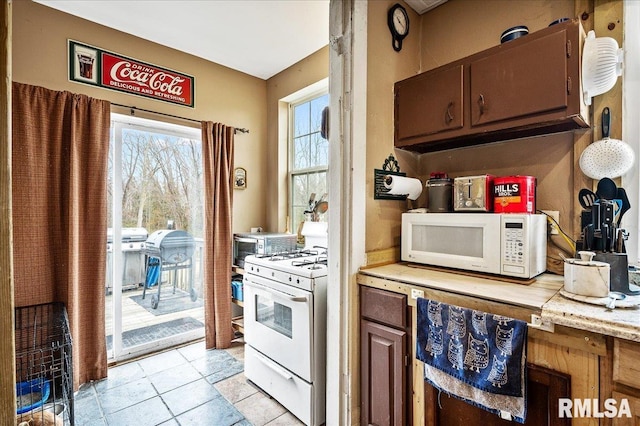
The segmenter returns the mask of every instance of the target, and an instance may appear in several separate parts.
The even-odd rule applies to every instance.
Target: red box
[[[507,176],[505,177],[499,177],[495,178],[493,183],[494,205],[494,213],[535,213],[536,209],[536,178],[532,176]]]

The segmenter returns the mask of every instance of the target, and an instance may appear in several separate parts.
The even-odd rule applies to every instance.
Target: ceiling
[[[88,1],[68,0],[33,0],[39,3],[108,27],[191,54],[262,79],[267,79],[327,45],[329,38],[329,0],[122,0],[92,0]]]

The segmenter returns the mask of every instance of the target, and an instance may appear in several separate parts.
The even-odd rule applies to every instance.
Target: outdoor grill
[[[151,302],[151,308],[156,309],[159,303],[160,299],[162,280],[162,273],[166,271],[173,271],[173,293],[175,293],[178,279],[178,270],[185,269],[189,269],[189,292],[191,300],[195,302],[197,299],[197,293],[193,286],[192,258],[195,250],[195,240],[188,232],[180,230],[165,229],[153,232],[146,241],[144,252],[146,256],[146,278],[142,298],[145,298],[147,288],[157,283],[157,295],[152,295]]]
[[[121,228],[122,275],[122,290],[128,290],[137,288],[145,282],[145,258],[143,253],[146,239],[148,238],[148,231],[144,228]],[[108,227],[107,234],[107,261],[106,294],[111,294],[113,287],[113,274],[112,269],[114,240],[113,242],[113,229]]]
[[[184,262],[190,259],[193,255],[195,248],[195,242],[193,237],[185,231],[179,230],[159,230],[152,233],[146,241],[145,254],[161,259],[163,263],[167,263],[176,264]]]

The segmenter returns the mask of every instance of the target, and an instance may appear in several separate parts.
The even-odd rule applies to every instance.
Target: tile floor
[[[113,367],[108,370],[108,378],[81,386],[75,397],[75,425],[143,426],[163,425],[268,426],[302,425],[302,423],[277,402],[247,382],[243,374],[244,358],[244,343],[234,343],[231,348],[224,350],[206,350],[202,341]]]

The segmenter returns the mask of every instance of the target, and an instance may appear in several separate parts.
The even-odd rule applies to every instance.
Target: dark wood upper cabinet
[[[584,104],[581,89],[581,52],[585,34],[578,19],[555,25],[438,68],[397,82],[394,88],[394,141],[396,147],[419,152],[427,152],[589,127],[588,118],[589,107]]]
[[[566,110],[568,103],[566,61],[566,31],[561,31],[529,42],[475,61],[470,64],[471,126],[477,126],[505,120],[510,120],[556,110]]]
[[[463,127],[463,66],[459,65],[451,68],[443,68],[430,73],[424,73],[396,85],[396,126],[398,139],[403,140],[445,132]],[[435,86],[441,89],[436,91],[432,90]]]

